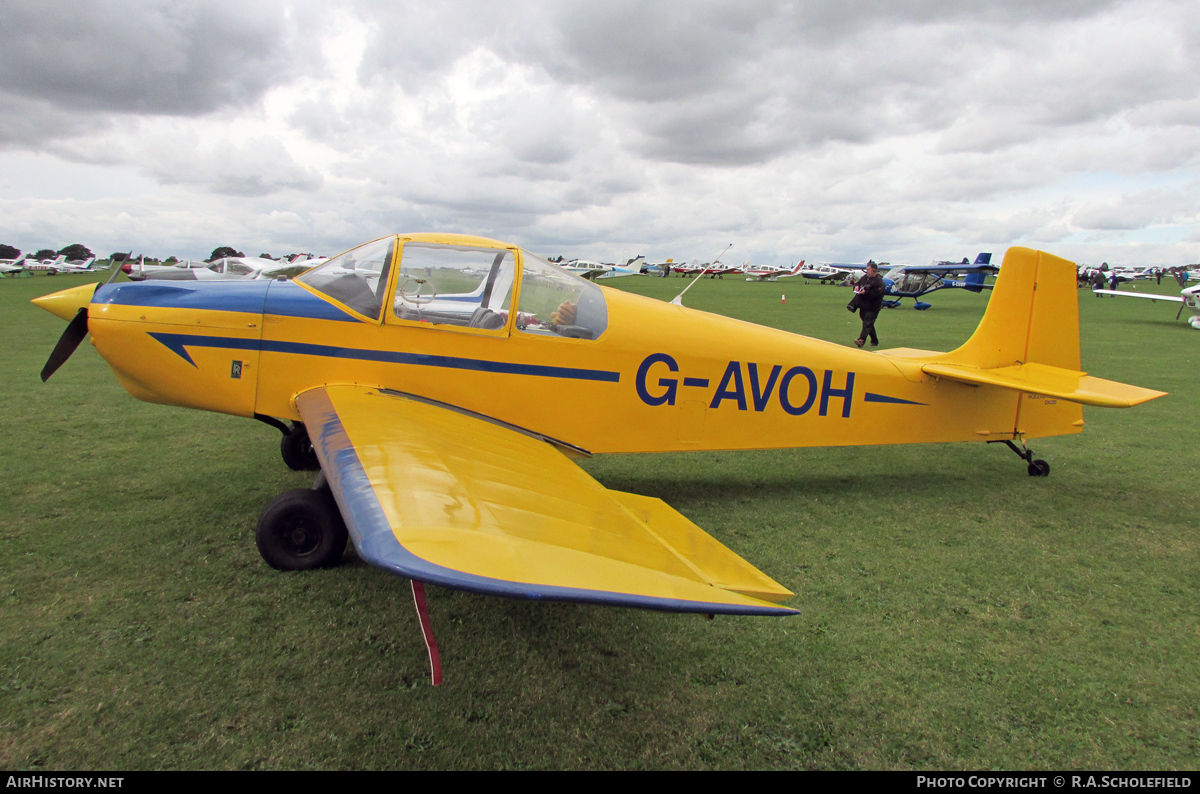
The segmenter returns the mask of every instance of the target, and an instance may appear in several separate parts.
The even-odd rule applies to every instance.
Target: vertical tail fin
[[[1001,270],[984,316],[973,336],[961,347],[938,358],[937,362],[989,369],[1032,363],[1036,363],[1076,371],[1080,370],[1080,355],[1076,267],[1073,263],[1046,253],[1026,248],[1013,247],[1006,253]]]
[[[1080,370],[1078,300],[1074,264],[1046,253],[1023,248],[1012,248],[1006,254],[1002,270],[983,318],[973,336],[958,350],[931,358],[921,368],[927,374],[976,385],[997,387],[1018,392],[1012,435],[1030,438],[1079,432],[1083,425],[1082,404],[1126,408],[1164,395],[1160,392],[1092,377]]]

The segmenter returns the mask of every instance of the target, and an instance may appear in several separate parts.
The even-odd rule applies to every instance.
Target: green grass
[[[0,477],[0,765],[6,769],[171,768],[1074,768],[1195,768],[1200,762],[1200,569],[1197,539],[1196,332],[1173,320],[1176,306],[1080,295],[1084,365],[1092,374],[1173,392],[1168,397],[1131,410],[1086,409],[1083,435],[1039,441],[1033,448],[1054,467],[1049,479],[1028,478],[1022,462],[1004,448],[975,444],[597,457],[584,466],[608,487],[661,497],[788,588],[802,614],[790,619],[716,618],[504,600],[429,588],[431,610],[446,669],[446,685],[432,689],[407,583],[364,565],[351,553],[338,569],[301,574],[275,573],[258,558],[252,535],[259,511],[277,492],[311,482],[280,463],[277,432],[255,422],[137,402],[122,391],[88,344],[46,385],[36,375],[65,324],[26,302],[36,295],[88,280],[62,276],[0,281],[0,391],[5,416]],[[728,279],[697,282],[684,300],[689,305],[848,344],[859,331],[844,289],[788,282],[754,284]],[[932,296],[929,312],[885,311],[877,322],[883,345],[949,349],[966,339],[982,314],[987,297],[948,290]],[[616,286],[669,299],[686,281],[629,278]]]

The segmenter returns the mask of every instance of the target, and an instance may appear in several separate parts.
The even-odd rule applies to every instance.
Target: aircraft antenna
[[[683,291],[672,300],[671,303],[678,306],[682,306],[682,298],[683,296],[691,286],[702,278],[703,273],[701,272],[685,287]],[[733,243],[730,243],[709,265],[715,265],[720,258],[722,256],[732,247]]]

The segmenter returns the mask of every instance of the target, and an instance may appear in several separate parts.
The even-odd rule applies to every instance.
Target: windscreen
[[[389,237],[360,246],[332,259],[301,275],[295,280],[326,294],[367,317],[378,318],[382,305],[382,294],[386,287],[388,271],[392,256],[395,238]]]

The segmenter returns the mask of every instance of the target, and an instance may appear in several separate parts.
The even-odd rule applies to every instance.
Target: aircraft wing
[[[337,385],[302,392],[295,401],[361,558],[403,577],[451,588],[509,597],[581,602],[681,612],[769,615],[795,614],[795,610],[773,604],[793,595],[660,500],[606,489],[541,436],[449,406],[377,388]]]
[[[1182,303],[1185,299],[1181,296],[1176,296],[1162,295],[1150,293],[1140,293],[1125,291],[1101,289],[1092,291],[1096,294],[1135,297],[1143,298],[1158,301],[1177,302]]]
[[[999,273],[1000,267],[988,264],[951,263],[947,264],[925,265],[897,265],[907,272],[960,272],[975,271],[987,273]]]

